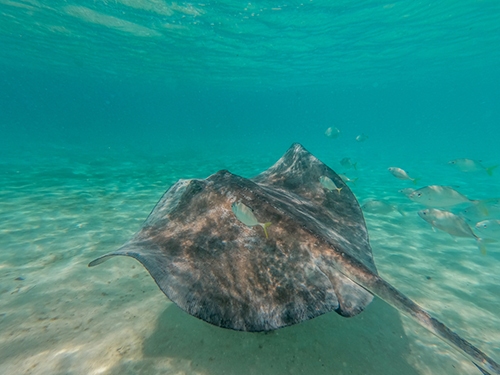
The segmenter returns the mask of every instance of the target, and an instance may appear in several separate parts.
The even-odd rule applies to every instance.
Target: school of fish
[[[486,245],[500,240],[500,198],[474,200],[469,198],[452,187],[439,185],[429,185],[417,189],[413,188],[404,188],[398,191],[412,201],[426,207],[418,212],[418,216],[427,222],[434,228],[445,232],[455,237],[462,237],[474,239],[482,255],[487,253]],[[252,208],[240,202],[234,202],[231,207],[233,212],[238,220],[250,228],[257,226],[261,226],[267,239],[268,237],[267,229],[272,223],[262,223],[256,217]],[[395,212],[405,217],[405,212],[395,205],[384,199],[372,199],[364,202],[361,206],[363,212],[372,215],[387,215]],[[448,162],[449,164],[462,172],[485,172],[491,177],[497,165],[486,167],[479,161],[468,159],[456,159]],[[320,176],[318,183],[330,193],[341,194],[344,186],[338,186],[333,180],[326,176]],[[388,167],[387,169],[396,179],[412,181],[415,186],[422,177],[412,177],[404,170],[398,167]],[[357,162],[353,162],[349,156],[340,160],[340,165],[347,170],[352,169],[357,171]],[[329,127],[325,132],[326,137],[332,139],[338,138],[342,132],[335,127]],[[350,178],[343,174],[338,174],[344,183],[349,183],[356,187],[357,178]],[[369,138],[364,133],[354,138],[358,142],[364,142]]]

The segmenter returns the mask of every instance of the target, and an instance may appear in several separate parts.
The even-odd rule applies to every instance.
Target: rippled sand
[[[479,374],[478,370],[448,346],[377,298],[360,316],[347,319],[331,313],[301,324],[269,333],[242,333],[217,328],[184,313],[166,298],[143,267],[133,259],[116,258],[99,267],[88,269],[87,262],[120,246],[138,229],[164,191],[179,178],[203,178],[223,168],[248,178],[267,168],[282,155],[278,152],[256,158],[174,154],[154,158],[146,155],[112,151],[92,154],[70,149],[49,150],[29,152],[22,157],[1,158],[0,190],[0,373],[7,374],[280,374]],[[397,190],[414,185],[409,181],[397,180],[387,172],[386,167],[400,166],[423,178],[419,186],[438,183],[458,185],[460,191],[473,198],[495,197],[499,176],[463,175],[434,160],[421,160],[391,165],[389,160],[370,160],[363,154],[354,155],[336,154],[332,151],[321,158],[336,171],[360,179],[352,189],[361,203],[370,199],[385,199],[405,213],[365,214],[376,264],[382,276],[462,336],[500,362],[500,245],[491,245],[487,255],[482,256],[472,239],[455,239],[443,232],[434,232],[416,213],[421,207],[405,198]],[[358,162],[358,171],[344,171],[337,162],[348,155]]]

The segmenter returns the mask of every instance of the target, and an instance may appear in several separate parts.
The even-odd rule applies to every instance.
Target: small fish
[[[344,182],[350,182],[354,184],[356,187],[356,180],[357,182],[358,178],[351,179],[346,176],[342,174],[339,174],[339,178],[340,176],[341,178]]]
[[[340,135],[340,131],[335,127],[330,127],[325,131],[325,135],[327,138],[334,139],[338,138]]]
[[[481,234],[487,237],[494,238],[500,238],[500,220],[485,220],[476,224],[475,227]]]
[[[357,166],[356,168],[357,163],[352,163],[351,159],[347,157],[344,157],[340,162],[341,165],[347,169],[354,168],[354,170],[357,170]]]
[[[262,226],[265,232],[266,238],[269,238],[267,232],[266,228],[272,224],[271,222],[265,223],[259,223],[254,214],[252,209],[240,202],[235,202],[230,206],[237,219],[247,226],[252,227],[258,225]]]
[[[402,217],[406,215],[398,208],[396,206],[381,200],[372,200],[364,203],[361,207],[364,213],[365,212],[376,214],[388,214],[392,212],[396,211],[402,215]]]
[[[479,200],[474,202],[468,206],[462,209],[458,214],[463,217],[467,220],[471,222],[476,223],[482,221],[486,219],[500,219],[500,198],[494,198],[490,199]]]
[[[422,204],[429,207],[448,207],[464,203],[473,203],[478,201],[473,201],[449,186],[431,185],[416,190],[407,197],[415,202]]]
[[[416,185],[418,180],[420,180],[420,178],[416,178],[414,179],[409,177],[407,173],[407,172],[400,168],[395,167],[392,167],[388,168],[389,172],[394,176],[399,179],[406,180],[411,180]]]
[[[362,134],[357,136],[356,139],[357,142],[362,142],[366,141],[369,137],[363,133]]]
[[[408,197],[417,189],[410,188],[407,188],[403,189],[397,191],[400,193],[401,193],[407,197]]]
[[[494,169],[498,167],[497,165],[490,167],[484,167],[479,161],[468,159],[454,159],[456,160],[449,161],[448,165],[449,164],[463,172],[469,172],[486,171],[489,176],[492,176]]]
[[[460,237],[469,237],[475,239],[478,247],[483,255],[486,254],[486,249],[485,244],[489,242],[484,240],[476,235],[471,228],[465,221],[464,219],[450,212],[436,209],[426,209],[418,212],[419,216],[434,227],[448,233],[453,236]]]
[[[322,186],[328,190],[330,191],[337,190],[339,193],[340,195],[340,191],[342,190],[342,187],[340,188],[337,187],[335,183],[331,179],[326,176],[320,176],[319,180]]]

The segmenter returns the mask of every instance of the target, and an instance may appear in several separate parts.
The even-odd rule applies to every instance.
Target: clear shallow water
[[[179,177],[204,178],[213,171],[226,168],[248,178],[275,162],[266,154],[258,162],[234,157],[229,163],[226,158],[196,157],[196,163],[181,154],[160,159],[109,152],[106,156],[75,149],[38,153],[38,161],[2,163],[1,259],[1,367],[3,373],[72,374],[179,374],[289,374],[312,373],[336,374],[369,373],[378,374],[469,374],[475,371],[468,362],[439,340],[377,298],[360,316],[346,320],[334,313],[269,334],[248,334],[216,328],[187,315],[166,299],[140,264],[131,259],[116,259],[94,269],[85,267],[90,260],[121,245],[137,230],[165,189]],[[404,213],[365,214],[377,266],[382,276],[455,330],[494,357],[500,355],[499,306],[500,279],[497,271],[500,266],[500,245],[490,245],[488,255],[481,255],[473,239],[455,239],[443,232],[436,233],[415,214],[421,207],[397,192],[401,188],[414,186],[411,182],[394,179],[382,163],[366,160],[354,153],[350,156],[358,162],[359,171],[345,170],[337,164],[343,155],[332,153],[324,158],[334,169],[360,179],[352,189],[362,204],[371,199],[384,199]],[[429,160],[422,175],[421,165],[406,164],[407,169],[419,175],[426,184],[460,182],[462,191],[469,194],[481,185],[481,195],[489,196],[496,192],[498,178],[479,174],[467,179],[435,160]]]
[[[38,68],[53,67],[69,73],[103,73],[125,78],[140,76],[144,79],[161,80],[167,85],[185,86],[190,83],[222,83],[230,87],[240,86],[244,89],[257,83],[277,87],[308,86],[333,81],[351,85],[355,83],[414,82],[422,77],[439,78],[443,69],[452,69],[455,74],[498,67],[500,55],[497,47],[500,37],[498,22],[499,3],[495,1],[443,1],[438,4],[431,1],[412,2],[408,1],[335,1],[314,0],[285,2],[261,1],[220,1],[180,3],[157,0],[86,1],[70,2],[65,1],[39,2],[35,0],[21,1],[2,0],[2,41],[7,47],[2,59],[8,63],[15,62]]]
[[[460,374],[479,373],[465,359],[378,299],[362,315],[347,320],[334,313],[269,334],[244,334],[215,328],[185,314],[166,299],[142,266],[130,259],[116,259],[92,270],[85,267],[89,261],[121,245],[137,230],[163,192],[179,178],[204,178],[222,168],[249,178],[272,165],[293,142],[299,142],[336,171],[360,180],[351,188],[360,202],[382,198],[404,213],[365,214],[379,274],[460,334],[498,361],[500,357],[500,244],[490,244],[486,257],[481,255],[472,239],[454,239],[444,232],[435,232],[415,213],[422,208],[397,192],[413,184],[393,178],[386,167],[399,166],[420,179],[418,187],[434,184],[451,185],[472,199],[499,197],[500,173],[462,173],[446,165],[449,160],[464,157],[480,160],[487,166],[500,164],[499,31],[500,7],[496,1],[422,2],[306,2],[282,3],[260,2],[169,3],[156,1],[70,2],[0,1],[0,281],[0,372],[11,374],[363,374]],[[330,125],[341,129],[341,138],[331,141],[322,134]],[[338,163],[346,156],[358,163],[358,171],[346,170]],[[353,139],[363,132],[370,137],[362,144]]]

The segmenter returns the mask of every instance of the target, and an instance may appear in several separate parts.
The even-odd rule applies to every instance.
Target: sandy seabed
[[[138,229],[164,191],[179,178],[203,178],[223,168],[248,178],[271,166],[282,155],[278,153],[257,160],[179,155],[151,158],[146,155],[129,155],[125,160],[120,153],[82,154],[69,149],[41,151],[20,157],[2,158],[0,182],[0,374],[110,374],[242,375],[261,374],[422,374],[481,374],[470,362],[424,329],[376,297],[363,314],[349,319],[330,313],[298,325],[267,333],[242,333],[214,327],[187,314],[166,298],[143,267],[131,258],[116,258],[99,267],[87,268],[88,262],[126,242]],[[474,198],[496,197],[499,178],[480,174],[462,174],[434,160],[405,161],[393,166],[390,160],[369,160],[362,154],[349,155],[358,160],[358,171],[343,169],[337,162],[344,156],[333,153],[321,159],[336,171],[359,179],[351,188],[361,203],[371,199],[383,199],[398,208],[393,213],[365,213],[375,259],[380,275],[452,329],[500,362],[500,245],[491,244],[486,256],[481,255],[473,239],[452,237],[445,232],[436,232],[416,214],[421,207],[398,192],[401,188],[414,187],[410,181],[397,180],[386,171],[389,166],[403,167],[422,177],[418,187],[433,184],[457,185],[463,193]]]

